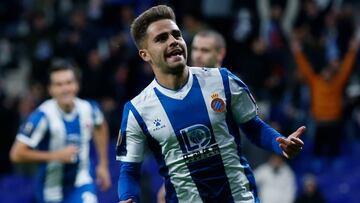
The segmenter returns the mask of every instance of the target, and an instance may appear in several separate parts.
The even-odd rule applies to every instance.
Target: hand
[[[77,146],[75,145],[69,145],[64,148],[60,150],[54,152],[54,160],[56,160],[60,161],[64,163],[73,163],[77,161],[77,155],[79,150]]]
[[[297,39],[291,39],[291,45],[290,43],[291,47],[291,50],[295,53],[299,52],[303,49],[302,48],[300,41]]]
[[[104,191],[110,188],[111,184],[110,174],[107,166],[103,166],[101,165],[96,168],[96,182],[98,186],[99,186],[101,191]]]
[[[166,196],[165,185],[163,184],[159,190],[157,194],[157,203],[164,203],[166,202],[165,197]]]
[[[127,199],[129,200],[120,201],[119,203],[134,203],[136,202],[131,199]]]
[[[302,126],[299,128],[293,133],[286,138],[280,137],[279,136],[276,140],[279,144],[280,147],[283,151],[284,156],[289,159],[292,158],[298,154],[302,149],[304,145],[303,141],[299,138],[301,134],[302,134],[305,132],[306,128],[305,126]]]

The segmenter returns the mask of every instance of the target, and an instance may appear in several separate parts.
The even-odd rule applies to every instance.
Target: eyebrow
[[[156,41],[162,38],[167,36],[169,34],[166,32],[162,32],[164,33],[161,33],[157,35],[154,37],[154,41]]]
[[[182,35],[181,31],[177,29],[174,29],[169,32],[163,32],[159,34],[154,37],[154,41],[156,41],[161,38],[164,37],[165,37],[169,34],[167,33],[171,33],[171,35],[175,35],[173,34],[181,36]]]

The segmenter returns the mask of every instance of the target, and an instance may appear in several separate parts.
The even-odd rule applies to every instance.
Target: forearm
[[[279,144],[276,140],[277,137],[282,137],[282,135],[270,126],[264,122],[257,116],[256,117],[247,122],[240,125],[241,130],[242,130],[251,141],[252,142],[258,146],[269,151],[272,151],[280,155],[284,154],[283,153],[282,150],[279,146]]]
[[[57,152],[55,151],[44,151],[36,150],[29,148],[22,143],[17,141],[16,142],[12,148],[10,153],[10,157],[13,162],[18,163],[22,163],[41,162],[47,162],[57,160]]]
[[[141,163],[120,162],[120,172],[118,184],[118,193],[119,199],[120,201],[129,199],[133,199],[136,202],[140,202],[139,200],[140,188],[140,176]]]
[[[97,128],[96,128],[95,132],[94,139],[95,144],[98,158],[98,163],[100,166],[104,166],[108,167],[108,142],[109,144],[108,128],[107,123],[104,122],[104,123]]]

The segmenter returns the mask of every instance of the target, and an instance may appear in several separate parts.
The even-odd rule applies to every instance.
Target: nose
[[[179,43],[177,39],[172,35],[170,35],[169,40],[169,45],[172,47],[177,46]]]

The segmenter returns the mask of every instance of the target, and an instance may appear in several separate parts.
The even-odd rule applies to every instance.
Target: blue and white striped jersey
[[[168,202],[236,202],[249,203],[258,202],[254,179],[251,169],[241,152],[238,125],[246,122],[256,117],[257,113],[257,106],[247,87],[241,80],[226,69],[189,67],[189,77],[187,83],[179,90],[175,91],[164,88],[155,80],[136,97],[125,105],[118,143],[117,152],[117,159],[125,163],[139,163],[143,161],[144,145],[148,145],[153,152],[160,166],[160,173],[165,177],[166,197]]]
[[[89,146],[89,142],[92,137],[93,131],[95,126],[102,124],[104,118],[96,103],[90,102],[77,98],[75,101],[75,107],[72,112],[68,113],[63,112],[54,99],[48,100],[43,103],[30,115],[28,119],[21,127],[17,135],[17,139],[32,148],[40,150],[53,151],[61,149],[70,144],[76,144],[79,148],[79,153],[76,161],[70,164],[66,164],[56,161],[41,163],[38,172],[39,179],[38,197],[46,202],[58,202],[63,200],[67,190],[76,187],[80,187],[87,184],[92,184],[93,180],[90,174]]]

